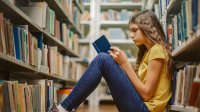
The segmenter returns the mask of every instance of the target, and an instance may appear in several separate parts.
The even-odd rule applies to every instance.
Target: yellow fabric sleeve
[[[161,45],[156,45],[152,47],[154,48],[150,49],[151,51],[150,50],[148,61],[150,61],[154,59],[160,58],[165,60],[167,57],[166,58],[166,53],[164,49],[163,49]]]

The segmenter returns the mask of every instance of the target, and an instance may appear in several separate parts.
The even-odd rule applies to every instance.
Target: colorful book
[[[98,53],[103,52],[108,53],[108,50],[110,50],[111,45],[105,36],[106,35],[103,35],[100,37],[92,43],[92,44],[96,50],[97,52]]]

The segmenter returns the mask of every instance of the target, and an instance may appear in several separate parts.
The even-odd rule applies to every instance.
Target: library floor
[[[102,104],[98,106],[91,106],[85,105],[78,108],[77,112],[118,112],[118,111],[115,105],[112,105],[108,104],[110,105]]]

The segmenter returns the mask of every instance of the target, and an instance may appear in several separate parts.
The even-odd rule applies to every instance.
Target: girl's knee
[[[104,52],[100,53],[97,55],[103,59],[110,59],[112,57],[107,53],[102,53]]]

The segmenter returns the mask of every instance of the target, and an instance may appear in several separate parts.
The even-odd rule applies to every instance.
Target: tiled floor
[[[118,111],[115,105],[107,105],[103,104],[105,105],[96,106],[92,106],[90,107],[87,105],[82,106],[78,108],[77,112],[118,112]]]

